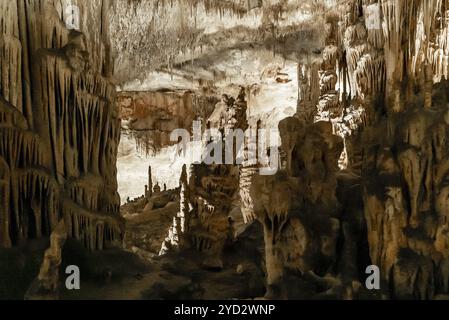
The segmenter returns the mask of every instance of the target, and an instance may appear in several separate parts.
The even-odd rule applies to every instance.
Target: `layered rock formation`
[[[371,263],[363,255],[363,243],[368,246],[372,263],[380,267],[384,294],[391,298],[429,299],[439,294],[447,294],[446,230],[445,193],[447,125],[445,121],[447,112],[446,59],[447,2],[443,1],[355,1],[340,5],[327,15],[327,38],[321,62],[313,61],[300,67],[298,112],[296,117],[283,120],[280,125],[285,171],[273,177],[254,177],[252,199],[260,199],[253,212],[265,226],[266,259],[269,297],[292,297],[283,281],[287,269],[292,268],[301,272],[303,279],[327,283],[325,294],[354,298],[360,286],[356,285],[363,263]],[[323,275],[331,270],[331,274],[320,280],[315,276],[310,277],[310,272]],[[322,229],[318,230],[312,223],[319,215]],[[346,192],[353,192],[354,199],[348,200]],[[363,242],[365,225],[367,230],[367,243]],[[337,164],[349,170],[339,172]],[[340,243],[338,248],[325,244]],[[334,134],[341,136],[345,140],[339,140]],[[319,147],[322,142],[327,148]]]
[[[287,157],[285,170],[273,176],[254,176],[251,188],[251,195],[255,200],[254,213],[264,227],[268,296],[272,298],[284,298],[291,297],[286,273],[317,274],[324,276],[329,272],[343,272],[337,267],[341,248],[337,248],[340,237],[344,217],[337,196],[337,185],[338,159],[343,149],[342,139],[332,134],[332,126],[328,123],[322,122],[307,124],[295,117],[283,120],[280,125],[283,153]],[[358,254],[355,249],[349,256]],[[352,263],[347,261],[348,266]]]
[[[172,145],[177,142],[170,141],[170,136],[173,131],[177,129],[183,129],[191,131],[193,121],[197,119],[207,119],[212,112],[217,100],[214,96],[200,96],[191,92],[185,91],[174,92],[160,90],[162,91],[138,92],[120,92],[117,96],[117,102],[124,129],[124,133],[134,137],[139,152],[149,155],[154,155],[163,148]]]
[[[0,81],[0,151],[1,183],[0,196],[4,201],[0,212],[1,234],[0,246],[8,247],[26,242],[30,238],[49,236],[60,220],[64,219],[68,234],[84,243],[89,249],[100,249],[113,242],[120,241],[123,233],[123,225],[119,213],[120,200],[117,193],[116,172],[115,164],[120,133],[120,124],[115,103],[115,89],[110,80],[112,72],[108,38],[108,27],[106,15],[110,5],[107,1],[80,2],[50,1],[1,1],[0,6],[0,52],[1,56]],[[65,10],[70,3],[77,4],[80,10],[79,21],[80,30],[71,29],[66,23],[68,14]]]

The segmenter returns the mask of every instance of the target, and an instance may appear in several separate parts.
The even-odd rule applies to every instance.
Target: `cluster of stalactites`
[[[12,105],[0,96],[0,196],[2,200],[2,206],[0,210],[0,227],[1,231],[0,242],[0,247],[8,247],[22,243],[31,237],[39,237],[43,235],[48,235],[57,223],[60,217],[58,207],[59,187],[49,171],[45,169],[48,165],[48,158],[44,152],[43,145],[39,137],[28,129],[27,122],[21,113]]]
[[[344,115],[360,121],[364,133],[346,141],[353,148],[352,161],[356,155],[360,161],[365,184],[363,194],[371,258],[381,269],[392,290],[391,294],[396,297],[432,298],[434,294],[447,292],[448,284],[447,236],[444,235],[447,229],[446,180],[447,171],[446,158],[447,124],[443,122],[446,104],[434,105],[431,98],[435,83],[446,78],[448,73],[447,38],[448,26],[447,14],[449,7],[448,1],[431,0],[395,1],[379,0],[382,30],[372,30],[366,25],[367,15],[362,5],[373,5],[373,1],[354,1],[345,21],[340,25],[341,49],[347,53],[341,68],[347,73],[352,100],[350,106],[346,106]],[[414,92],[405,92],[404,87],[420,86],[420,96],[413,96]],[[391,115],[401,111],[401,116],[397,119]],[[340,125],[337,129],[344,132],[345,128]],[[391,112],[383,113],[382,106]],[[422,104],[414,104],[422,99]]]
[[[80,74],[71,69],[67,64],[67,60],[47,51],[41,51],[37,66],[39,76],[34,79],[38,89],[34,98],[36,111],[35,126],[41,136],[46,137],[51,141],[51,145],[54,150],[53,154],[55,170],[58,174],[67,177],[76,176],[90,172],[107,177],[114,163],[119,134],[119,126],[115,106],[111,102],[113,98],[113,87],[103,78],[97,76]]]
[[[406,78],[416,81],[422,77],[430,64],[433,74],[433,81],[437,82],[448,77],[449,69],[449,57],[448,38],[449,22],[448,15],[449,3],[445,0],[413,0],[409,1],[395,0],[382,0],[377,1],[363,0],[350,2],[338,7],[340,11],[336,10],[340,15],[338,26],[332,41],[337,44],[341,52],[346,51],[346,64],[339,65],[340,73],[347,68],[348,79],[343,80],[340,75],[339,83],[347,82],[348,92],[352,97],[370,95],[386,91],[385,82],[392,81],[397,83]],[[379,11],[374,10],[368,18],[368,6],[378,6]]]
[[[111,42],[116,53],[115,70],[115,78],[120,82],[144,78],[147,72],[154,70],[159,67],[164,66],[171,70],[177,59],[181,56],[188,60],[193,58],[195,50],[200,47],[200,40],[205,28],[209,26],[202,20],[202,16],[217,15],[217,20],[221,19],[240,20],[246,14],[246,10],[230,1],[192,0],[166,0],[162,1],[142,0],[140,1],[116,1],[110,15],[111,27],[111,33],[115,35]]]
[[[69,236],[79,241],[83,244],[90,250],[102,250],[110,244],[114,244],[120,246],[123,238],[124,231],[122,221],[108,214],[96,213],[92,213],[68,201],[64,202],[64,219]]]
[[[4,177],[2,186],[0,192],[5,201],[0,211],[0,226],[2,233],[0,247],[8,247],[23,243],[30,238],[38,238],[44,235],[49,235],[51,231],[57,224],[60,218],[58,198],[59,196],[59,188],[56,182],[48,173],[39,169],[20,169],[9,173]]]
[[[335,83],[333,83],[333,88],[331,89],[332,85],[332,79],[329,85],[324,85],[327,88],[323,88],[323,83],[320,79],[319,72],[319,66],[315,63],[311,63],[309,64],[298,64],[298,103],[297,114],[303,116],[309,123],[313,122],[316,115],[316,106],[318,102],[320,93],[326,90],[333,90],[335,87]],[[324,75],[321,77],[325,77],[329,75]]]
[[[36,238],[49,235],[63,216],[67,220],[71,236],[83,241],[89,249],[100,249],[110,242],[119,241],[123,235],[123,224],[119,214],[120,201],[116,189],[116,170],[115,165],[120,132],[120,123],[115,105],[115,88],[109,77],[112,70],[111,57],[109,52],[107,14],[110,4],[109,0],[94,0],[87,2],[79,0],[32,0],[28,1],[0,1],[0,197],[3,205],[0,211],[0,247],[9,247]],[[75,12],[66,10],[73,4],[79,9],[79,30],[69,30],[67,17]]]
[[[447,75],[447,70],[441,70],[441,60],[445,60],[441,52],[435,53],[435,44],[445,51],[447,46],[447,40],[441,37],[444,33],[443,29],[447,26],[447,1],[443,0],[432,0],[392,1],[381,0],[380,4],[382,9],[384,40],[388,74],[389,78],[395,73],[396,80],[400,81],[406,76],[412,78],[419,77],[422,69],[425,65],[430,64],[434,66],[435,70],[443,73],[437,75],[440,79],[442,75]],[[435,31],[440,28],[440,33]],[[408,74],[403,74],[405,69]],[[405,52],[405,46],[408,48]],[[402,67],[404,64],[406,68]]]
[[[310,0],[306,1],[286,0],[288,1],[228,0],[166,0],[162,1],[143,0],[139,1],[116,1],[114,10],[110,16],[113,47],[116,53],[115,74],[117,81],[121,84],[137,79],[144,80],[150,71],[164,69],[172,73],[175,66],[188,62],[192,63],[206,53],[212,53],[231,48],[238,42],[268,42],[279,43],[279,48],[273,48],[274,52],[278,49],[286,50],[285,46],[281,49],[283,40],[293,41],[301,36],[301,40],[307,38],[297,34],[313,34],[314,40],[306,39],[303,47],[308,49],[315,45],[321,33],[312,31],[321,28],[320,19],[321,15],[311,18],[324,6],[318,2]],[[300,46],[304,41],[297,41]]]
[[[123,235],[122,220],[118,217],[119,207],[119,198],[116,191],[115,163],[120,132],[120,126],[117,111],[113,102],[115,93],[112,85],[105,78],[91,72],[81,73],[73,69],[67,57],[61,57],[48,50],[42,50],[39,54],[38,64],[39,76],[33,79],[38,85],[37,95],[34,96],[36,102],[35,107],[42,110],[35,118],[35,125],[40,135],[48,138],[52,150],[53,168],[60,183],[70,181],[66,188],[66,193],[62,201],[62,209],[69,235],[82,242],[91,250],[102,249],[111,242],[118,242]]]

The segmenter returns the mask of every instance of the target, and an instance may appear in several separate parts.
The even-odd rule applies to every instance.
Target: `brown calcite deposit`
[[[193,121],[199,118],[207,119],[212,112],[217,101],[216,97],[212,96],[199,96],[192,92],[186,91],[175,91],[159,90],[161,91],[137,92],[119,92],[116,99],[125,132],[132,135],[136,141],[138,151],[144,154],[154,154],[161,149],[168,146],[176,144],[178,141],[171,141],[170,136],[173,131],[177,129],[184,129],[192,132]]]
[[[110,7],[107,1],[94,1],[88,11],[95,16],[85,18],[86,33],[68,29],[63,21],[59,2],[35,0],[26,2],[14,1],[1,1],[0,6],[0,46],[1,50],[0,89],[0,149],[2,204],[0,218],[2,232],[0,246],[5,248],[24,243],[29,239],[50,235],[60,220],[64,218],[68,234],[81,241],[90,249],[100,249],[112,242],[119,241],[123,235],[123,224],[119,212],[115,163],[120,134],[120,124],[115,102],[115,89],[110,80],[112,64],[108,59],[107,24],[103,11]],[[94,18],[101,23],[98,27],[90,23]]]

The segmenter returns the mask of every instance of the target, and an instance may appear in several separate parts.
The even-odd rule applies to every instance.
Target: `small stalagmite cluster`
[[[233,158],[233,164],[224,164],[216,163],[211,165],[201,164],[193,164],[188,173],[185,165],[180,180],[181,191],[180,204],[180,212],[174,220],[169,236],[163,246],[162,252],[165,253],[170,247],[185,248],[192,248],[205,254],[204,266],[213,269],[219,269],[223,268],[222,255],[224,247],[234,239],[233,221],[230,214],[239,198],[240,172],[241,165],[238,160],[239,143],[234,143]],[[226,142],[228,130],[246,130],[248,126],[246,115],[247,102],[243,88],[236,99],[225,95],[222,101],[218,103],[215,110],[207,120],[206,125],[208,129],[215,129],[223,133],[220,148],[224,149],[228,146]],[[209,147],[214,144],[213,136],[207,137],[203,142],[206,147],[205,152],[209,152],[213,155],[218,149]],[[221,163],[227,163],[226,152],[221,151]]]

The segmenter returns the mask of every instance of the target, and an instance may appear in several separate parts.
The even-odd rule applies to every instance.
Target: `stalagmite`
[[[0,239],[0,254],[6,253],[12,267],[29,273],[35,253],[50,242],[37,277],[27,292],[26,299],[58,299],[63,256],[94,264],[92,273],[104,274],[103,288],[88,293],[119,296],[116,280],[128,285],[126,293],[138,298],[221,297],[240,299],[270,298],[333,299],[440,299],[449,295],[449,0],[346,0],[342,1],[290,0],[158,0],[0,0]],[[144,195],[121,194],[129,200],[121,208],[116,171],[124,168],[125,192],[145,191]],[[379,288],[365,287],[366,270],[380,270]],[[261,129],[273,130],[282,143],[267,142]],[[86,281],[86,289],[97,286],[96,275]],[[181,131],[182,143],[171,139],[171,133]],[[272,158],[278,165],[266,176]],[[79,245],[83,256],[70,255]],[[126,164],[116,161],[121,137],[120,156]],[[95,259],[109,254],[120,259]],[[77,297],[84,292],[69,292]]]
[[[148,192],[146,196],[147,198],[151,198],[153,190],[152,174],[152,170],[150,165],[149,167],[148,170],[148,184],[147,186]]]
[[[53,300],[58,298],[60,268],[62,261],[62,249],[67,238],[67,233],[63,219],[61,221],[52,233],[50,239],[50,247],[45,253],[44,260],[41,266],[38,277],[36,279],[32,284],[26,294],[25,299],[30,300]]]
[[[341,139],[333,135],[331,125],[323,122],[308,125],[296,118],[287,118],[279,124],[284,155],[292,158],[285,161],[288,166],[285,170],[274,176],[255,176],[252,181],[251,196],[258,201],[254,202],[254,211],[258,219],[264,226],[267,275],[267,296],[273,298],[287,297],[290,286],[284,280],[285,270],[297,270],[303,273],[332,266],[335,261],[336,249],[334,245],[340,228],[340,221],[334,217],[339,217],[339,205],[336,196],[337,179],[336,181],[337,161],[342,149]],[[320,219],[321,228],[314,223],[315,219]]]

